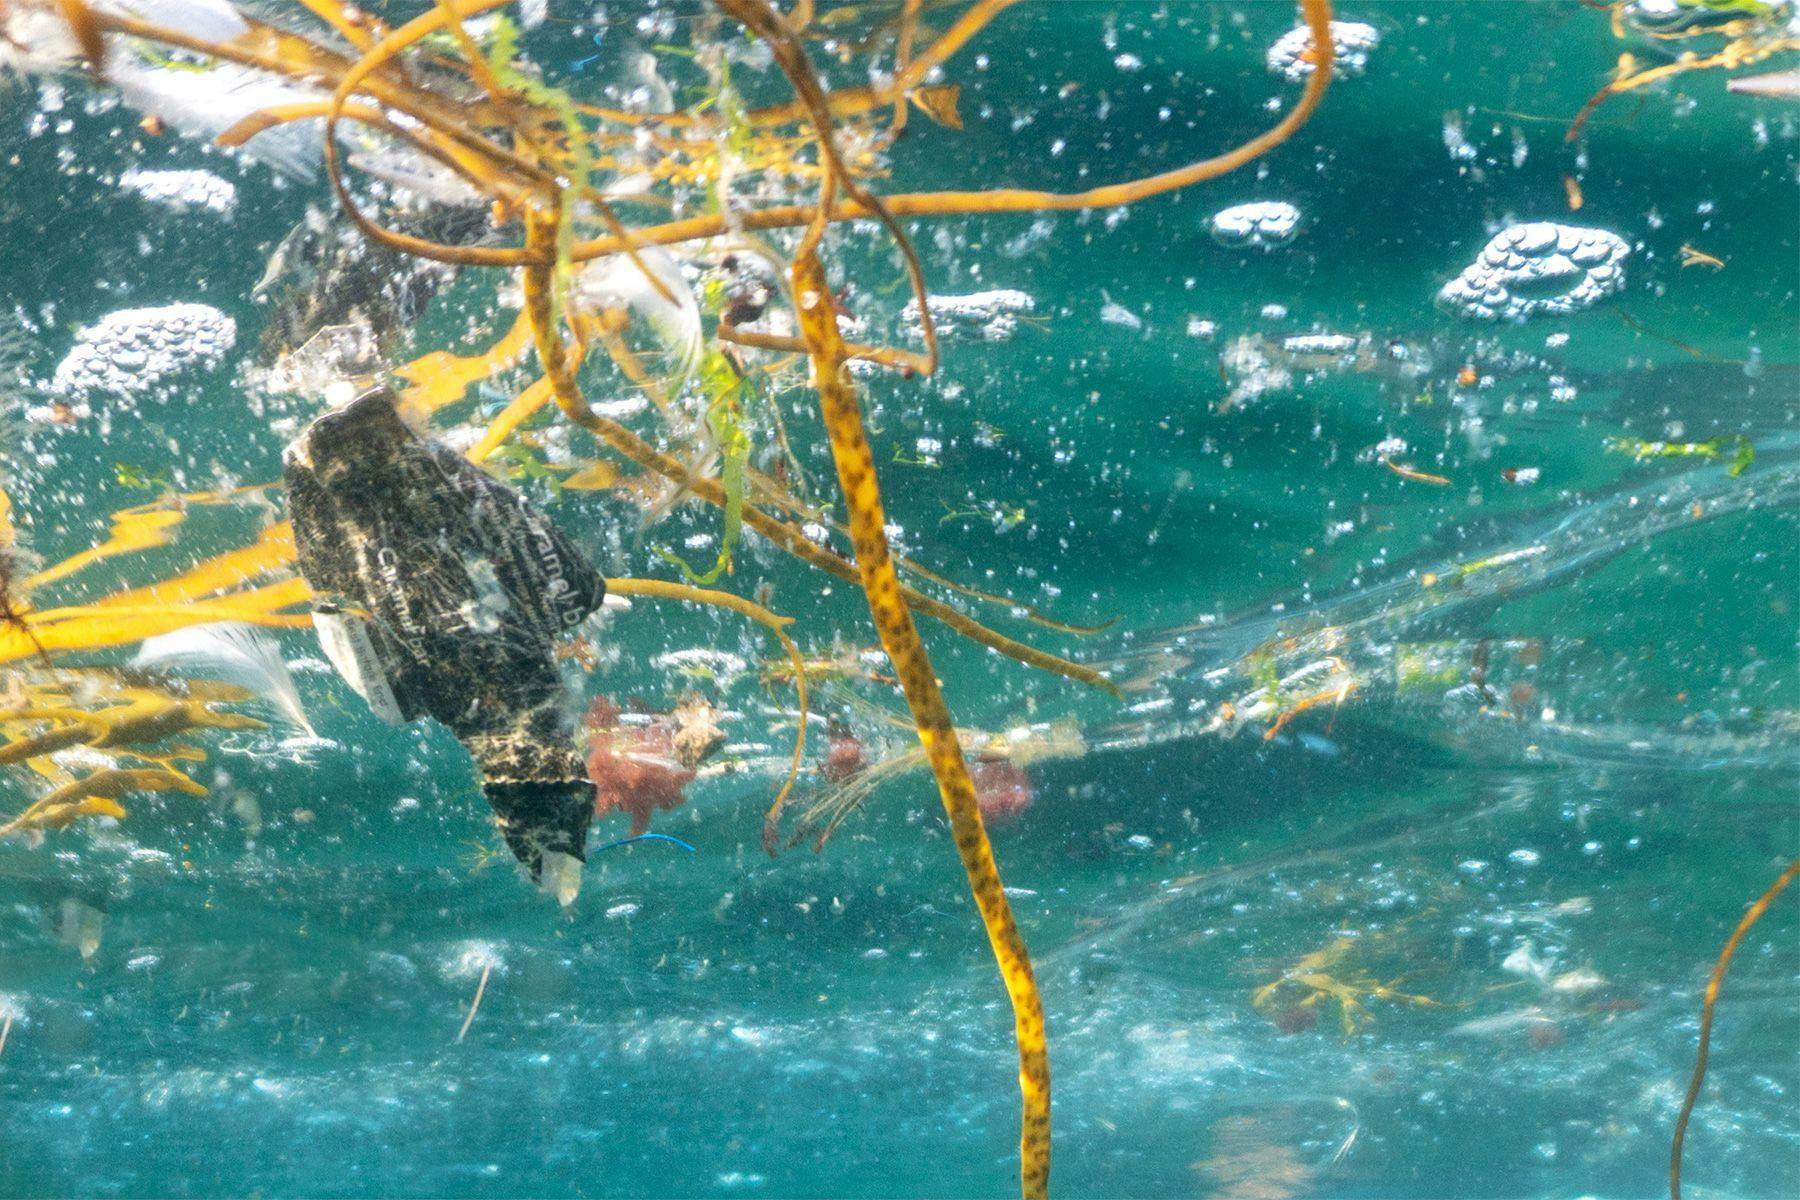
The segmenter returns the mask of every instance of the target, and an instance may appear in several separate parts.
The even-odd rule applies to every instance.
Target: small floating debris
[[[1704,266],[1716,272],[1724,269],[1726,265],[1725,261],[1713,255],[1684,243],[1679,249],[1680,266],[1683,270],[1696,266]],[[1795,77],[1800,80],[1800,72]]]
[[[1564,972],[1551,979],[1550,988],[1552,992],[1571,995],[1587,993],[1606,986],[1607,980],[1589,967],[1581,967]]]
[[[129,169],[119,179],[120,187],[137,194],[148,201],[180,210],[207,210],[224,215],[233,211],[238,200],[235,185],[207,171],[184,169],[154,170]]]
[[[1113,300],[1103,288],[1101,292],[1103,305],[1100,311],[1100,318],[1103,323],[1120,326],[1136,331],[1143,329],[1143,321],[1138,315]]]
[[[1484,1038],[1490,1038],[1542,1029],[1555,1028],[1556,1022],[1542,1007],[1534,1005],[1529,1007],[1488,1017],[1467,1021],[1452,1027],[1448,1032],[1449,1036]]]
[[[1294,205],[1277,200],[1240,204],[1221,210],[1210,219],[1210,229],[1215,242],[1228,247],[1270,250],[1291,242],[1298,232],[1301,213]]]
[[[1352,370],[1370,353],[1370,338],[1331,333],[1289,335],[1281,341],[1281,350],[1289,359],[1294,368],[1302,370]]]
[[[55,369],[51,389],[63,396],[84,396],[95,392],[131,397],[148,391],[166,380],[191,369],[216,369],[236,342],[236,322],[220,310],[203,304],[181,303],[163,306],[116,311],[78,333],[76,345]]]
[[[662,653],[652,660],[652,665],[661,670],[686,676],[728,681],[744,673],[748,668],[748,663],[741,656],[724,651],[705,647],[692,647]]]
[[[1330,28],[1333,45],[1333,74],[1342,77],[1360,77],[1366,71],[1369,54],[1380,44],[1380,32],[1372,26],[1361,22],[1331,21]],[[1314,71],[1317,60],[1310,28],[1300,24],[1271,45],[1267,53],[1268,70],[1291,83],[1301,83]]]
[[[1284,391],[1293,385],[1293,374],[1287,365],[1269,353],[1268,342],[1255,335],[1243,335],[1228,342],[1220,353],[1220,366],[1230,384],[1230,390],[1219,403],[1218,411],[1225,412],[1242,407],[1268,393]]]
[[[1728,92],[1756,97],[1770,99],[1800,100],[1800,68],[1731,79],[1726,82]]]
[[[1472,319],[1519,321],[1545,314],[1567,314],[1582,311],[1620,292],[1625,285],[1624,261],[1631,251],[1623,239],[1608,231],[1535,221],[1506,228],[1487,243],[1474,263],[1441,289],[1437,301],[1446,308]]]

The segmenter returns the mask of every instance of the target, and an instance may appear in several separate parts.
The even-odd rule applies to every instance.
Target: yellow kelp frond
[[[71,576],[104,559],[168,545],[173,540],[171,532],[185,520],[193,506],[227,506],[251,502],[267,507],[268,502],[264,496],[270,485],[256,484],[219,491],[204,491],[169,495],[158,501],[121,510],[111,516],[111,532],[107,541],[75,555],[24,580],[22,586],[27,592]]]
[[[522,313],[501,339],[483,353],[461,358],[444,351],[431,352],[395,369],[394,374],[410,384],[400,394],[401,412],[410,419],[424,420],[443,408],[461,401],[470,386],[489,378],[515,364],[530,346],[530,329]]]
[[[292,523],[284,521],[265,528],[251,545],[207,558],[180,574],[158,583],[115,593],[96,601],[92,607],[128,608],[160,604],[173,604],[205,598],[236,589],[267,575],[291,569],[294,561]]]
[[[55,753],[70,746],[87,743],[104,735],[107,727],[90,713],[76,708],[28,706],[0,711],[0,726],[28,725],[48,723],[50,728],[38,734],[10,739],[0,750],[0,765],[8,765]]]
[[[517,430],[522,424],[544,408],[553,398],[553,388],[548,378],[539,378],[524,389],[492,420],[481,438],[468,452],[469,459],[477,465],[486,462]]]
[[[104,797],[72,796],[70,788],[79,789],[85,781],[81,781],[33,804],[17,817],[0,826],[0,839],[24,833],[64,829],[83,817],[104,816],[123,821],[127,812],[115,801]],[[53,799],[64,795],[71,798]]]
[[[50,727],[36,734],[15,738],[0,748],[0,764],[10,764],[53,753],[76,744],[108,749],[153,745],[174,736],[198,729],[257,730],[268,728],[264,722],[234,713],[214,710],[206,700],[181,698],[166,692],[143,687],[126,687],[98,699],[122,701],[96,705],[76,699],[61,706],[26,706],[0,712],[0,726],[47,723]]]
[[[83,817],[102,816],[123,819],[127,813],[116,801],[117,797],[140,792],[176,792],[197,796],[207,795],[206,789],[178,771],[162,768],[104,768],[54,791],[33,804],[17,817],[0,827],[0,839],[21,833],[64,828]]]
[[[107,541],[72,556],[53,566],[26,579],[23,585],[27,591],[67,578],[106,558],[166,545],[172,540],[169,531],[182,523],[188,515],[184,510],[158,505],[149,505],[125,510],[112,516],[112,531]]]
[[[99,649],[131,644],[195,624],[232,621],[274,628],[307,628],[312,624],[309,614],[278,611],[305,602],[311,595],[303,581],[297,579],[217,599],[160,605],[128,605],[103,602],[28,614],[24,628],[11,625],[0,627],[0,663],[20,660],[40,652]]]
[[[0,727],[10,738],[0,748],[0,764],[23,764],[58,787],[0,830],[0,836],[62,828],[85,816],[125,817],[115,800],[130,792],[174,790],[202,796],[206,790],[178,769],[176,764],[203,762],[207,754],[197,746],[171,739],[201,730],[258,730],[268,728],[262,721],[211,706],[255,700],[255,694],[234,685],[202,680],[171,681],[168,687],[135,672],[95,668],[55,671],[42,675],[22,671],[8,676],[9,705],[0,709]],[[74,781],[68,776],[71,765],[91,766],[96,759],[111,764]],[[60,752],[80,746],[80,759],[60,758]]]

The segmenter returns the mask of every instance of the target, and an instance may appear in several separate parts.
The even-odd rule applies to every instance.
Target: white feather
[[[651,246],[639,249],[637,262],[625,254],[607,255],[589,262],[578,275],[577,292],[582,306],[599,309],[624,307],[648,326],[673,364],[676,382],[684,380],[698,365],[702,350],[700,309],[677,261],[665,251]]]
[[[132,665],[140,669],[170,670],[191,668],[259,694],[277,714],[310,737],[318,736],[305,712],[294,681],[275,641],[247,624],[231,622],[199,624],[145,640]]]

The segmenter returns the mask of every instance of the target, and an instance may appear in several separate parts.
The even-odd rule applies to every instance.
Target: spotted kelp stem
[[[958,851],[1013,1006],[1022,1098],[1020,1188],[1027,1199],[1047,1195],[1050,1160],[1050,1081],[1043,1009],[1026,947],[1008,903],[955,729],[928,655],[903,601],[884,527],[885,518],[873,459],[848,373],[836,313],[822,265],[811,251],[795,262],[792,275],[802,332],[811,348],[814,378],[846,505],[859,574],[881,642],[899,678],[948,815]]]

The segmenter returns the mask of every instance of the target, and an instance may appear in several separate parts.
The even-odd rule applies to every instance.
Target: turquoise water
[[[1796,109],[1726,93],[1717,72],[1609,103],[1573,148],[1562,133],[1620,53],[1602,12],[1549,3],[1350,7],[1383,34],[1365,78],[1340,81],[1295,141],[1242,173],[1114,215],[970,219],[915,230],[934,291],[1023,288],[1037,308],[1010,341],[952,340],[935,381],[871,380],[866,398],[887,501],[910,552],[946,573],[1076,620],[1120,618],[1100,637],[1043,641],[1145,684],[1117,705],[927,630],[952,707],[971,726],[1078,721],[1089,752],[1032,765],[1036,804],[993,835],[1049,1011],[1058,1194],[1105,1196],[1642,1196],[1661,1190],[1708,969],[1743,909],[1795,855],[1800,324]],[[19,1195],[990,1195],[1014,1189],[1017,1111],[1010,1018],[929,780],[916,771],[879,791],[822,852],[757,848],[771,776],[712,779],[655,826],[695,845],[644,844],[594,857],[578,904],[562,914],[502,863],[468,757],[443,728],[381,726],[297,631],[280,637],[326,746],[298,764],[249,739],[195,768],[213,797],[138,797],[126,822],[0,845],[0,989],[18,1015],[0,1057],[0,1192]],[[0,297],[36,322],[27,373],[47,377],[81,325],[121,307],[199,300],[239,319],[239,354],[163,403],[107,407],[65,432],[16,416],[6,476],[23,543],[49,563],[100,541],[111,512],[153,498],[120,479],[160,473],[184,490],[277,478],[281,448],[317,405],[260,399],[241,374],[269,310],[246,299],[283,233],[329,194],[174,138],[144,138],[131,111],[83,112],[91,90],[75,77],[40,131],[37,83],[0,94]],[[891,166],[896,186],[1080,186],[1206,155],[1262,129],[1295,90],[1266,73],[1262,52],[1293,23],[1287,4],[1051,4],[1009,12],[956,67],[964,131],[914,121]],[[1747,937],[1727,983],[1686,1163],[1693,1194],[1772,1197],[1800,1192],[1796,905],[1785,896]],[[1541,219],[1609,229],[1632,245],[1626,291],[1586,313],[1478,327],[1431,303],[1501,225]],[[1344,702],[1224,737],[1207,719],[1259,687],[1252,651],[1334,626],[1349,632],[1329,651],[1371,674]],[[696,645],[767,657],[754,631],[642,602],[608,627],[609,661],[580,687],[664,705],[682,685],[651,660]],[[1226,409],[1233,343],[1320,331],[1403,346],[1423,372],[1315,370]],[[860,600],[751,542],[729,587],[770,592],[808,647],[874,644]],[[620,500],[526,485],[613,575],[668,574],[645,547],[716,528],[691,508],[645,534]],[[172,548],[103,564],[33,601],[67,603],[161,576],[243,541],[258,515],[200,511]],[[169,213],[117,188],[131,166],[205,166],[238,184],[235,216]],[[420,320],[399,356],[492,340],[496,277],[469,273]],[[1302,210],[1298,239],[1266,255],[1216,245],[1205,221],[1226,205],[1273,198]],[[1295,983],[1252,997],[1320,950],[1330,973],[1436,1002],[1369,998],[1365,1023]],[[1496,703],[1376,679],[1402,653],[1452,664],[1458,686],[1491,659]],[[1608,437],[1750,440],[1752,466],[1608,453]],[[892,263],[847,235],[859,313],[898,309]],[[786,743],[749,680],[726,693],[736,741]],[[812,470],[830,472],[818,426],[796,405],[790,430]],[[70,944],[69,911],[103,914],[91,956]],[[1376,461],[1385,438],[1399,460],[1450,485],[1405,480]],[[43,791],[22,771],[8,780],[8,813]],[[484,962],[493,968],[466,1039],[456,1040]],[[1453,583],[1457,566],[1531,552]],[[1578,175],[1585,204],[1571,216],[1563,176]],[[1684,244],[1725,262],[1683,269]]]

